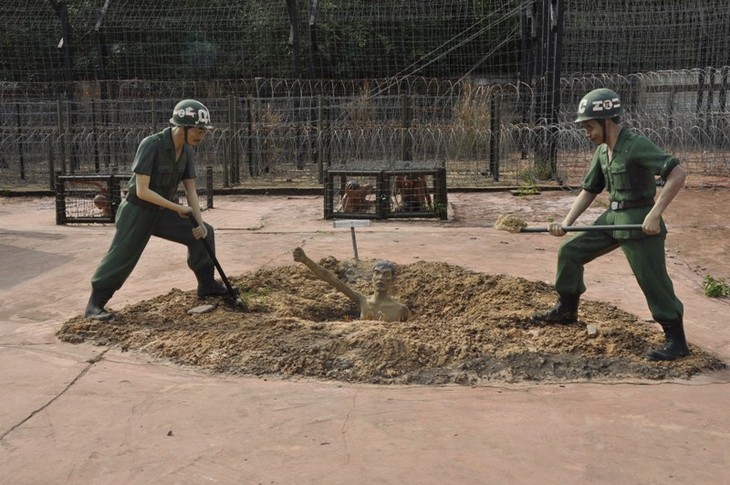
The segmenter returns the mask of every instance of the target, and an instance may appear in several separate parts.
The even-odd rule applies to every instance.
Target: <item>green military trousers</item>
[[[665,253],[665,236],[661,235],[639,239],[616,240],[610,231],[597,231],[595,232],[580,232],[574,237],[562,244],[559,250],[555,288],[560,296],[578,296],[585,292],[584,275],[584,266],[591,261],[620,247],[623,251],[645,297],[654,320],[666,323],[681,321],[683,314],[683,305],[674,292],[673,285],[666,270]]]
[[[133,270],[140,258],[144,249],[152,235],[171,241],[186,245],[188,249],[187,265],[194,271],[215,265],[202,242],[195,239],[192,233],[193,226],[188,218],[184,218],[174,211],[167,209],[160,210],[138,206],[123,200],[119,207],[115,220],[116,231],[109,249],[91,279],[92,288],[96,290],[115,291],[121,287]],[[207,235],[206,239],[214,252],[214,229],[206,223]]]

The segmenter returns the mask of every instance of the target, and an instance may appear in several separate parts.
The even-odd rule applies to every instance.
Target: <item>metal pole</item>
[[[95,100],[92,99],[90,104],[91,104],[92,131],[93,146],[94,158],[94,162],[95,172],[99,173],[100,169],[99,146],[98,135],[98,131],[96,125],[96,113]]]
[[[59,139],[60,147],[59,152],[60,152],[59,156],[61,164],[61,173],[66,175],[67,171],[67,167],[66,148],[64,128],[63,106],[62,102],[59,98],[57,101],[57,126],[59,135]]]
[[[323,109],[322,96],[317,94],[317,117],[316,160],[318,172],[318,180],[321,184],[324,180],[323,177],[324,171],[322,153],[323,155],[323,132],[324,128]]]
[[[207,208],[212,210],[214,206],[213,195],[213,166],[208,165],[206,169],[206,180],[207,202]]]
[[[21,180],[25,180],[25,166],[23,145],[22,134],[21,119],[20,110],[20,104],[17,102],[15,106],[16,110],[16,119],[17,127],[18,147],[19,156],[20,172],[20,176]]]
[[[401,161],[412,161],[412,142],[409,131],[411,127],[412,117],[412,104],[410,96],[404,93],[401,97]]]
[[[355,228],[351,226],[351,235],[355,261],[359,259],[357,246]]]
[[[254,167],[253,134],[253,98],[249,95],[246,99],[246,116],[247,150],[247,154],[249,170],[249,177],[253,177],[256,173]]]
[[[66,220],[65,211],[66,213],[65,200],[65,186],[61,179],[61,173],[57,173],[56,176],[56,224],[58,225],[65,224]]]
[[[151,101],[151,107],[152,129],[153,133],[157,133],[158,129],[157,128],[157,101],[154,97]]]
[[[490,126],[489,149],[489,159],[490,172],[494,181],[499,181],[499,177],[500,127],[500,104],[497,98],[497,94],[492,93],[490,96]]]
[[[238,143],[239,109],[240,100],[238,96],[235,96],[233,105],[232,114],[233,118],[232,121],[233,129],[231,133],[232,155],[232,165],[234,168],[232,172],[232,181],[235,185],[239,185],[241,180],[241,167],[240,152]]]
[[[550,9],[550,44],[548,69],[549,81],[549,104],[548,121],[550,128],[549,132],[548,153],[552,173],[553,177],[557,178],[557,152],[558,122],[561,98],[560,97],[560,85],[562,54],[563,20],[563,0],[551,0]]]
[[[72,107],[71,102],[67,100],[64,102],[66,109],[65,108],[66,122],[66,129],[64,133],[64,136],[66,140],[65,144],[67,148],[69,157],[69,163],[70,173],[74,174],[79,167],[71,136],[71,132],[73,125]]]
[[[223,158],[223,186],[227,188],[231,186],[231,168],[232,152],[231,148],[232,138],[231,134],[233,131],[233,114],[232,116],[233,107],[232,106],[233,102],[232,98],[229,94],[227,101],[227,116],[228,120],[227,139],[227,147],[224,142],[224,147],[226,147],[225,154]]]
[[[51,190],[55,190],[56,185],[55,170],[54,152],[53,137],[52,133],[48,138],[48,155],[49,163],[48,167],[49,171],[49,185]]]

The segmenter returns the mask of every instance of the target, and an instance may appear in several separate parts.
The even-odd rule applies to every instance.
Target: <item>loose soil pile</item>
[[[533,324],[528,316],[554,305],[555,293],[551,285],[508,276],[477,273],[440,262],[420,262],[400,267],[394,284],[395,297],[409,306],[415,318],[403,323],[358,320],[355,304],[301,266],[264,269],[232,279],[248,306],[247,312],[239,312],[220,302],[212,312],[190,315],[187,310],[205,303],[193,293],[173,289],[169,294],[122,309],[111,324],[78,317],[66,322],[58,333],[60,339],[72,343],[87,342],[141,352],[219,373],[289,378],[302,377],[365,383],[434,384],[453,383],[475,385],[497,382],[539,381],[681,379],[726,366],[720,360],[691,344],[692,356],[676,362],[663,363],[649,362],[642,357],[648,349],[662,344],[663,336],[655,327],[611,305],[594,301],[582,302],[579,323],[568,325]],[[373,261],[339,261],[330,257],[319,262],[362,293],[371,293],[370,273]]]
[[[527,223],[518,217],[514,215],[509,214],[505,214],[500,216],[495,223],[495,228],[499,230],[504,230],[510,232],[520,232],[520,228],[521,229],[527,226]]]

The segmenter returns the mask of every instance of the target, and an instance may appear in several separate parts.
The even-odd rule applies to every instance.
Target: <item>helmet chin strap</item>
[[[602,139],[601,143],[606,143],[607,141],[606,121],[605,119],[599,119],[598,122],[602,129]]]

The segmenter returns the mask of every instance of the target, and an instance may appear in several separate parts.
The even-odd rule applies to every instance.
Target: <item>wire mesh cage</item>
[[[324,192],[324,214],[327,219],[345,218],[360,219],[415,218],[430,218],[447,219],[447,193],[446,172],[444,167],[435,164],[406,162],[388,163],[371,161],[352,163],[327,170],[325,175]]]
[[[57,174],[55,186],[56,224],[61,225],[76,223],[114,223],[118,207],[127,194],[127,187],[131,174],[113,174],[73,175],[65,175]],[[197,187],[197,194],[200,202],[201,210],[213,209],[212,168],[208,167],[206,171],[206,183],[201,187]],[[185,197],[184,191],[179,190],[177,194],[178,201],[182,203]]]

